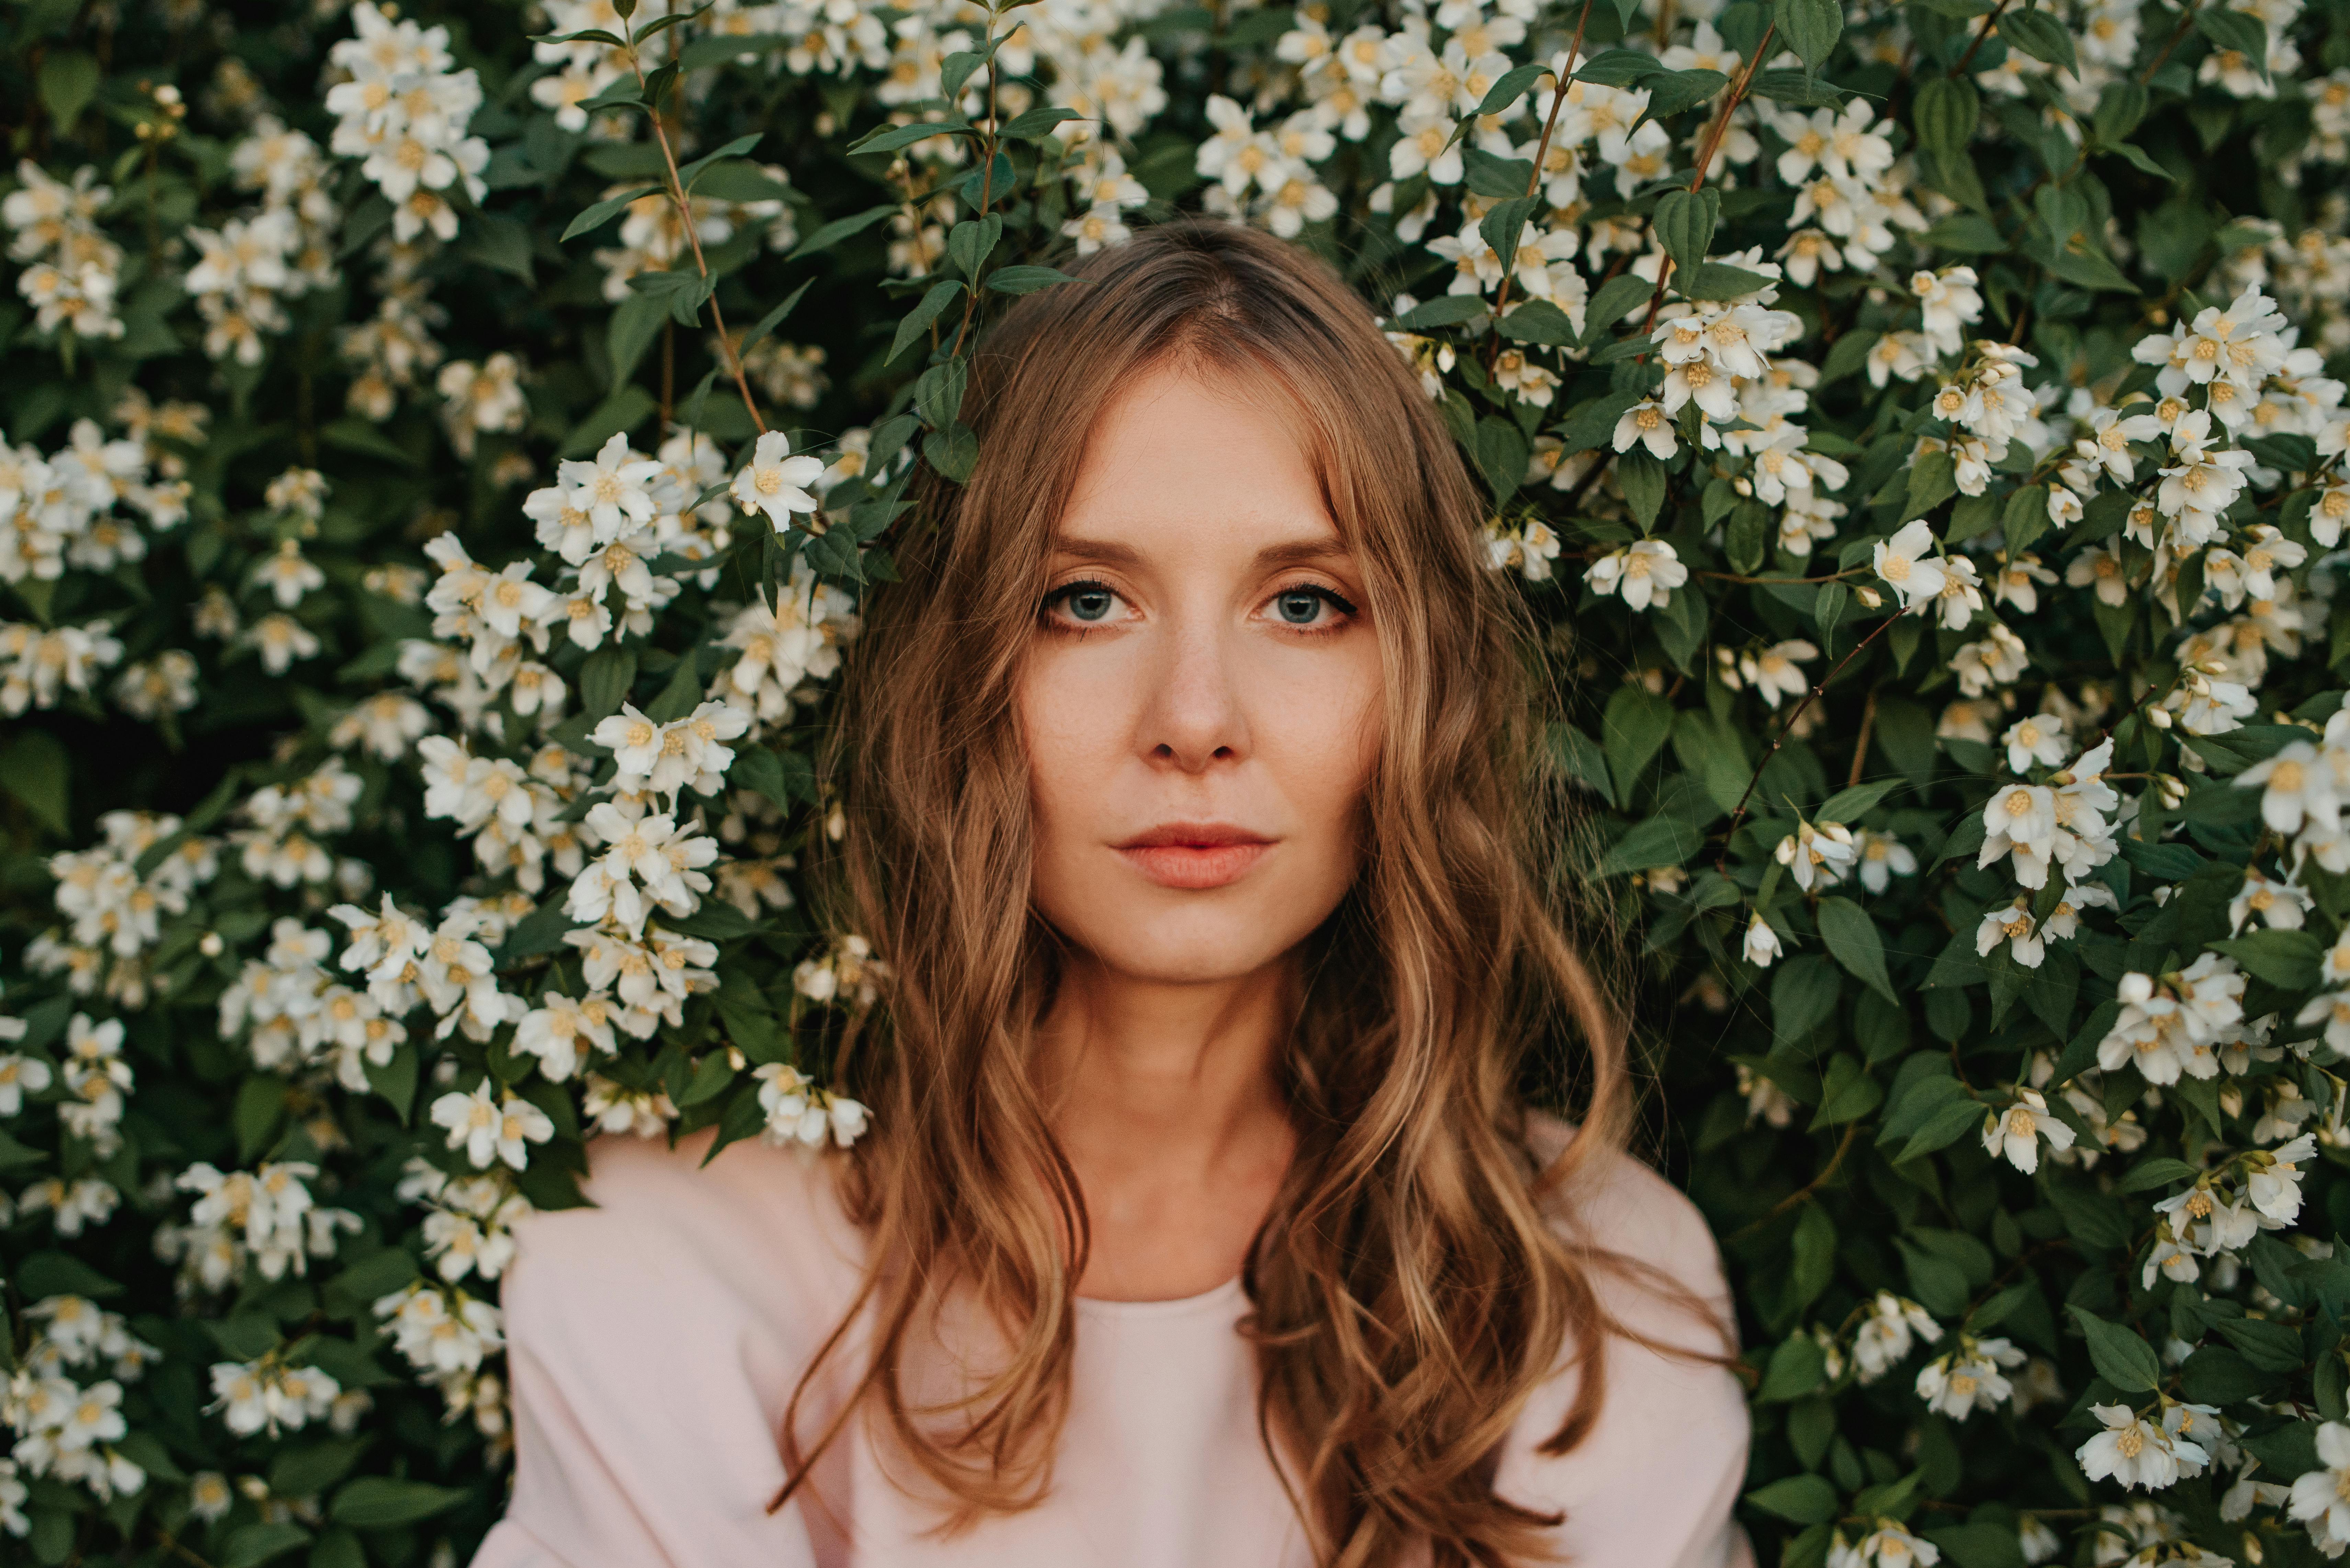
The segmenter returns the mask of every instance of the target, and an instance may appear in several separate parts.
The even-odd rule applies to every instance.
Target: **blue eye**
[[[1317,618],[1326,597],[1316,590],[1302,587],[1287,590],[1276,597],[1281,618],[1289,624],[1304,625],[1310,624]]]
[[[1048,596],[1047,606],[1059,605],[1075,622],[1099,624],[1107,618],[1118,598],[1116,592],[1106,584],[1089,581],[1080,581],[1066,585]]]

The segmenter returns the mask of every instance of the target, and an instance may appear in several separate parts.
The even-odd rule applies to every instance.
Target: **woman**
[[[1691,1204],[1620,1148],[1629,1106],[1621,1029],[1543,901],[1527,642],[1480,541],[1481,504],[1442,422],[1354,293],[1305,253],[1235,224],[1152,229],[1078,267],[1086,281],[1024,299],[980,355],[962,414],[983,436],[968,487],[934,486],[851,667],[835,767],[846,810],[837,913],[890,961],[888,1001],[845,1068],[876,1129],[854,1152],[810,1160],[776,1149],[599,1139],[587,1190],[598,1206],[531,1219],[505,1290],[518,1444],[515,1496],[476,1568],[898,1564],[1259,1566],[1535,1563],[1709,1567],[1750,1560],[1731,1516],[1748,1436],[1716,1249]],[[1523,1111],[1514,1096],[1524,1054],[1554,1030],[1577,1036],[1579,1128]]]

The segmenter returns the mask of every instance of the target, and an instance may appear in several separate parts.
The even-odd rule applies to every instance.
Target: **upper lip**
[[[1116,846],[1119,849],[1169,846],[1203,847],[1272,842],[1264,836],[1227,823],[1179,821],[1160,824]]]

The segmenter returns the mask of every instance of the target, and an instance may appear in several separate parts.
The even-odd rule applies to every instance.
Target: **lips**
[[[1160,825],[1118,846],[1118,852],[1148,878],[1167,888],[1191,890],[1217,888],[1236,881],[1273,846],[1271,839],[1229,824],[1177,822]]]

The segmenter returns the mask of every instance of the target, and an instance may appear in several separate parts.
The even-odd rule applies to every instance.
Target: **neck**
[[[1157,1299],[1209,1290],[1235,1272],[1286,1168],[1295,1138],[1274,1068],[1289,1038],[1299,977],[1293,959],[1246,975],[1211,982],[1169,983],[1117,975],[1082,954],[1073,956],[1054,1004],[1037,1030],[1038,1063],[1055,1131],[1078,1176],[1093,1226],[1094,1248],[1079,1286],[1082,1293],[1122,1299]]]

